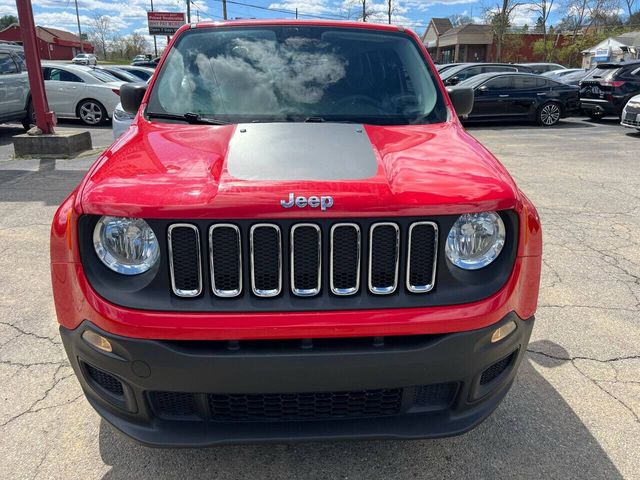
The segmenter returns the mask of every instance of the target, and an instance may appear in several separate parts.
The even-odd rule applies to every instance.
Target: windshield
[[[350,121],[362,123],[397,124],[442,122],[447,119],[443,100],[432,75],[415,42],[405,33],[313,26],[195,28],[184,33],[170,51],[151,93],[147,112],[148,116],[173,114],[178,118],[188,112],[231,122],[310,121]]]
[[[76,58],[88,58],[88,55],[86,54],[80,54],[76,55]]]
[[[610,66],[596,66],[585,78],[585,80],[594,79],[612,78],[618,71],[620,67]]]

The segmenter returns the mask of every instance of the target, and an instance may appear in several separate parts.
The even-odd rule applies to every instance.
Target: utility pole
[[[17,10],[21,28],[21,34],[23,45],[33,107],[35,112],[36,124],[43,134],[54,134],[55,117],[54,113],[49,110],[49,106],[47,100],[38,49],[38,45],[32,7],[30,0],[16,0]]]
[[[295,11],[295,18],[298,19],[298,8],[296,8]]]
[[[388,23],[391,24],[392,22],[392,0],[387,0],[388,4]]]
[[[226,20],[227,20],[227,4],[226,0],[222,0],[223,12],[223,19]]]
[[[77,0],[75,0],[75,8],[77,20],[78,34],[78,35],[80,39],[80,44],[81,52],[84,53],[84,43],[82,37],[80,22],[79,15],[78,4]]]
[[[158,57],[157,44],[156,35],[153,35],[154,51],[154,57]],[[153,0],[150,0],[151,6],[151,10],[153,13],[154,9]]]
[[[191,23],[191,16],[190,1],[192,0],[187,0],[187,23]]]

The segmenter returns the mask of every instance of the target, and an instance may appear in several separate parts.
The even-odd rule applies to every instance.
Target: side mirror
[[[481,85],[477,90],[478,92],[483,93],[487,92],[488,90],[488,86],[486,85]]]
[[[460,82],[460,78],[457,76],[453,76],[448,79],[446,83],[448,84],[446,85],[455,85],[459,83]]]
[[[120,98],[123,109],[127,112],[133,115],[137,114],[138,111],[148,87],[147,82],[136,82],[134,83],[124,83],[120,88]]]
[[[468,115],[472,111],[474,103],[474,92],[472,88],[464,88],[466,87],[454,88],[449,87],[446,89],[457,115],[461,116]]]

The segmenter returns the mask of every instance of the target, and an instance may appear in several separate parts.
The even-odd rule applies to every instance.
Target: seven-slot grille
[[[256,297],[276,297],[283,291],[284,270],[288,277],[290,292],[296,297],[310,297],[318,295],[323,289],[323,264],[327,266],[329,273],[329,290],[336,296],[351,296],[361,291],[361,274],[366,275],[366,287],[371,294],[386,295],[394,293],[401,284],[399,280],[402,249],[406,250],[406,273],[403,278],[407,291],[414,293],[425,293],[433,289],[435,283],[438,245],[438,228],[434,222],[419,221],[411,224],[403,239],[399,225],[393,222],[376,222],[363,231],[357,223],[334,223],[328,232],[315,223],[297,223],[286,229],[272,223],[260,223],[252,225],[247,233],[232,223],[212,224],[208,230],[208,259],[212,293],[218,297],[237,297],[243,294],[243,265],[248,265],[250,291]],[[180,223],[169,226],[168,241],[172,286],[174,294],[181,297],[199,296],[203,289],[203,263],[200,259],[200,232],[196,225]],[[323,258],[323,235],[328,235],[328,258]],[[366,245],[367,257],[363,256],[362,248]],[[285,263],[284,249],[289,246]],[[368,237],[364,245],[362,235]],[[367,264],[361,265],[364,257]]]

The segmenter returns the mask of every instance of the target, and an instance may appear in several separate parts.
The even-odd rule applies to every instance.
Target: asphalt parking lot
[[[50,286],[48,240],[50,221],[57,206],[78,182],[96,157],[96,153],[71,160],[11,160],[10,137],[20,129],[0,125],[0,383],[0,479],[197,478],[387,479],[394,478],[640,478],[640,214],[640,134],[622,128],[614,120],[597,123],[573,118],[550,130],[530,125],[473,126],[468,129],[503,162],[541,212],[544,234],[544,262],[540,302],[529,352],[511,392],[492,417],[467,435],[434,441],[373,441],[225,447],[201,450],[160,450],[137,446],[104,423],[86,402],[67,362],[58,336]],[[110,128],[92,130],[95,147],[110,143]],[[67,123],[60,128],[78,127]]]

